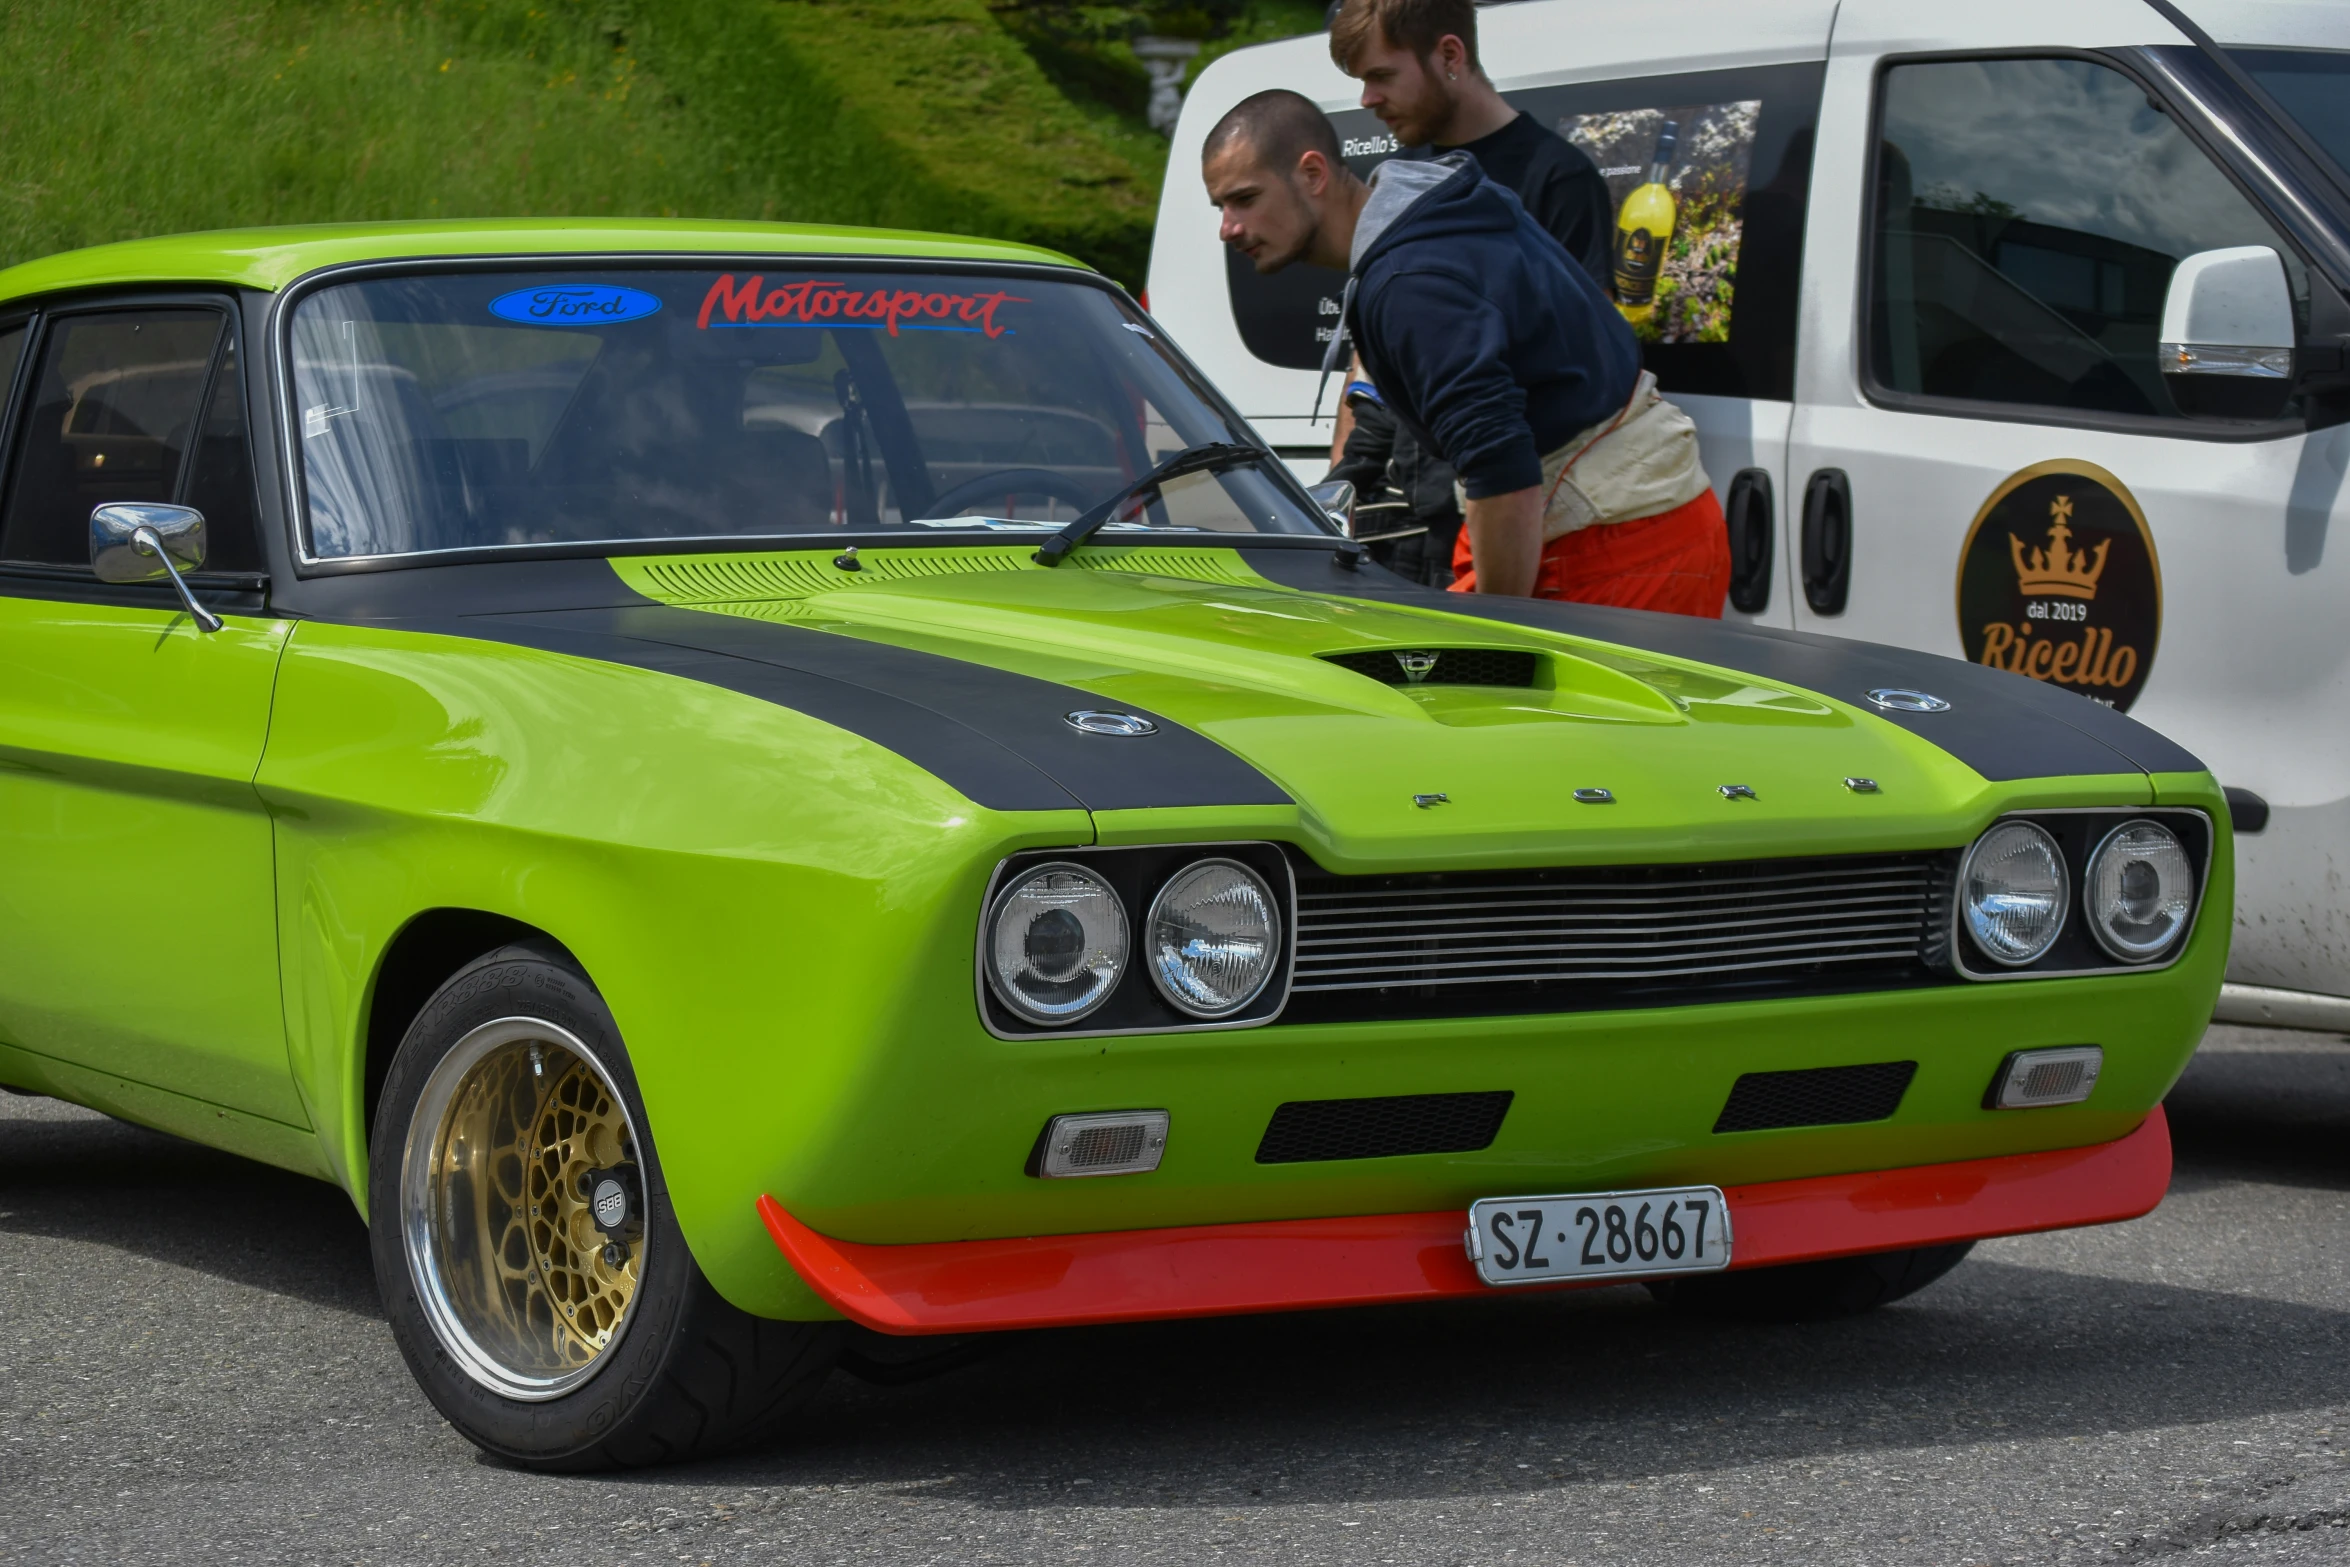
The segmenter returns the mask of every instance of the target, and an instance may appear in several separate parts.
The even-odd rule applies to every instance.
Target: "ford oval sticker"
[[[580,283],[543,284],[506,293],[491,301],[488,309],[498,318],[519,324],[542,326],[600,326],[636,320],[655,314],[663,307],[660,298],[648,292],[624,286]]]

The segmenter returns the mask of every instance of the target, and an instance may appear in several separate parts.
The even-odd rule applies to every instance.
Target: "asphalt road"
[[[2176,1556],[2234,1561],[2350,1561],[2350,1295],[2350,1041],[2216,1029],[2170,1101],[2180,1161],[2171,1197],[2150,1219],[2109,1229],[1995,1242],[1912,1301],[1847,1324],[1750,1328],[1681,1322],[1632,1287],[1539,1299],[1029,1335],[986,1362],[919,1385],[881,1390],[836,1375],[799,1440],[719,1463],[618,1477],[542,1478],[492,1466],[446,1428],[413,1389],[377,1311],[361,1225],[335,1191],[51,1102],[0,1096],[0,1562],[995,1563],[2066,1563]]]

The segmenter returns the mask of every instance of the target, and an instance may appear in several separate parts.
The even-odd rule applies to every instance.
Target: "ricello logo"
[[[2046,546],[2028,555],[2022,538],[2010,534],[2010,547],[2017,574],[2019,591],[2028,596],[2038,594],[2093,599],[2111,547],[2110,539],[2098,543],[2093,561],[2087,551],[2075,552],[2070,546],[2071,532],[2069,521],[2073,506],[2069,496],[2059,494],[2050,506],[2052,521]]]
[[[2143,690],[2159,639],[2161,596],[2158,560],[2143,515],[2119,479],[2092,464],[2061,460],[2028,468],[2005,481],[1979,511],[1961,554],[1958,593],[1959,628],[1966,656],[1975,661],[2073,690],[2091,699],[2126,710]]]
[[[903,287],[858,288],[836,280],[798,279],[769,286],[764,275],[755,274],[739,281],[731,272],[714,280],[701,304],[696,323],[699,329],[827,326],[886,330],[892,337],[909,330],[969,333],[995,339],[1014,329],[997,316],[1002,305],[1028,303],[1028,299],[1002,292],[958,293]]]
[[[1985,644],[1978,661],[2035,678],[2073,686],[2096,688],[2127,687],[2135,682],[2138,660],[2135,648],[2126,644],[2116,649],[2110,627],[2083,627],[2078,639],[2065,639],[2061,632],[2034,638],[2032,622],[1991,621],[1984,626]]]

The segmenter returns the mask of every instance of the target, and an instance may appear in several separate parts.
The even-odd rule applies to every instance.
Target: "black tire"
[[[1669,1308],[1713,1318],[1773,1322],[1816,1321],[1859,1315],[1915,1293],[1948,1273],[1971,1251],[1973,1242],[1879,1253],[1650,1282],[1651,1295]]]
[[[611,1015],[588,978],[551,942],[510,946],[476,960],[444,984],[416,1017],[391,1064],[376,1113],[370,1150],[371,1242],[378,1284],[398,1346],[427,1397],[461,1434],[487,1453],[532,1470],[584,1471],[706,1456],[772,1434],[815,1392],[839,1354],[840,1324],[761,1320],[723,1301],[692,1260],[671,1207],[631,1065]],[[510,1158],[468,1154],[469,1142],[441,1131],[462,1122],[475,1145],[511,1130]],[[602,1149],[604,1169],[538,1177],[584,1159]],[[605,1176],[622,1181],[626,1201],[604,1206]],[[604,1339],[592,1343],[577,1324],[607,1319]],[[417,1126],[428,1087],[433,1094],[432,1126]],[[426,1140],[422,1156],[410,1151],[412,1127]],[[555,1199],[572,1185],[596,1198]],[[609,1235],[603,1216],[627,1212]],[[419,1277],[433,1280],[429,1308]]]

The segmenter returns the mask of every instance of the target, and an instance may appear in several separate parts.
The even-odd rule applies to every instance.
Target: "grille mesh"
[[[1703,998],[1709,992],[1801,985],[1877,988],[1929,979],[1947,909],[1948,855],[1910,855],[1704,865],[1366,877],[1305,873],[1299,880],[1297,960],[1290,1017],[1295,1022],[1350,1015],[1376,1004],[1380,1015],[1443,1015],[1510,1004],[1537,1011]]]
[[[1321,655],[1328,661],[1386,684],[1472,685],[1525,688],[1535,685],[1538,655],[1532,651],[1468,648],[1462,649],[1376,650]],[[1431,658],[1435,661],[1418,681],[1413,681],[1398,656],[1399,652],[1415,658]]]
[[[1896,1111],[1918,1066],[1914,1060],[1876,1064],[1743,1074],[1737,1081],[1713,1129],[1716,1133],[1868,1122],[1886,1119]]]
[[[1369,1158],[1413,1154],[1479,1151],[1492,1144],[1514,1096],[1511,1091],[1418,1095],[1283,1103],[1275,1112],[1260,1143],[1255,1160],[1263,1164]]]

